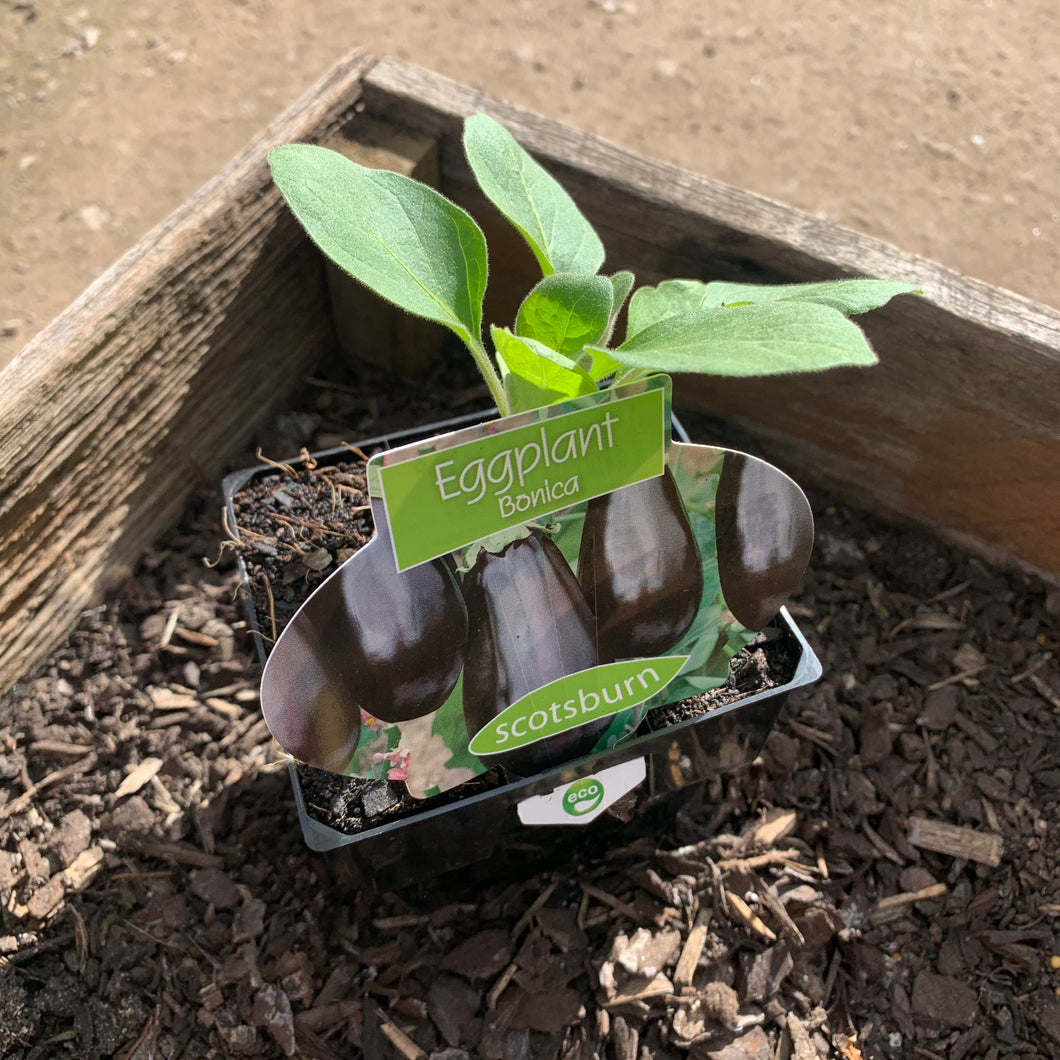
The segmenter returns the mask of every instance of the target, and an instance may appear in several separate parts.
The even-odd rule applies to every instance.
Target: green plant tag
[[[535,690],[515,702],[480,730],[469,743],[469,750],[475,756],[486,756],[513,751],[640,704],[660,693],[685,665],[688,657],[674,655],[614,662],[566,676]]]
[[[603,264],[605,252],[600,238],[567,193],[552,176],[524,150],[504,127],[484,114],[478,113],[466,118],[463,140],[467,159],[484,194],[524,237],[538,261],[544,275],[559,272],[595,274]]]
[[[410,568],[508,528],[548,516],[562,508],[663,473],[668,438],[665,379],[658,386],[630,394],[628,389],[591,397],[593,404],[573,411],[557,405],[528,416],[526,422],[473,441],[407,458],[407,453],[383,454],[378,471],[399,570]]]

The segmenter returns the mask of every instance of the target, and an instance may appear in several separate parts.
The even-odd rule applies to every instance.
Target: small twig
[[[90,753],[83,758],[46,776],[39,782],[32,785],[22,794],[0,808],[0,822],[25,810],[39,793],[70,777],[78,775],[89,770],[95,766],[97,759],[96,753]]]
[[[1039,657],[1026,669],[1018,674],[1013,676],[1009,679],[1011,684],[1016,684],[1028,679],[1052,657],[1052,652],[1046,652]]]
[[[271,517],[285,525],[299,527],[313,531],[328,534],[333,532],[330,528],[319,523],[309,521],[296,516],[286,515],[278,512],[274,512]]]
[[[966,580],[957,585],[942,591],[931,597],[924,602],[929,604],[942,601],[961,594],[973,584],[973,580]]]
[[[369,457],[358,447],[344,441],[340,445],[356,455],[359,459],[365,463],[368,463]]]
[[[927,686],[927,692],[934,691],[950,685],[974,678],[980,672],[981,666],[974,669],[962,671],[940,680]]]
[[[274,598],[269,579],[266,575],[262,580],[267,598],[271,630],[271,640],[274,644],[278,637]]]
[[[256,457],[264,463],[279,470],[296,481],[299,477],[291,465],[284,463],[275,461],[265,456],[260,447],[256,451]]]
[[[888,897],[880,900],[870,914],[870,920],[875,925],[879,925],[900,917],[905,907],[918,902],[944,896],[947,892],[947,886],[943,883],[937,883],[913,892],[907,892]]]
[[[179,620],[179,607],[173,609],[168,616],[158,645],[161,650],[169,645]]]
[[[797,859],[802,852],[797,849],[786,849],[784,850],[773,850],[746,858],[733,858],[721,860],[717,863],[720,869],[727,871],[734,868],[742,870],[752,870],[772,864]]]
[[[770,941],[776,941],[777,936],[754,912],[741,897],[728,889],[724,889],[725,895],[732,908],[740,918],[751,930]]]
[[[914,846],[958,858],[969,859],[995,868],[1000,865],[1003,855],[1003,838],[995,833],[978,831],[965,827],[915,816],[910,818],[908,841]]]
[[[664,974],[658,973],[646,986],[639,990],[618,995],[605,1003],[604,1008],[608,1009],[620,1007],[653,999],[663,999],[673,995],[674,986]]]
[[[427,1060],[427,1053],[421,1048],[395,1024],[391,1022],[380,1012],[380,1027],[383,1033],[394,1047],[399,1051],[406,1060]]]
[[[503,971],[487,995],[487,1010],[491,1012],[495,1010],[500,997],[511,981],[519,966],[515,962],[511,962]]]
[[[872,846],[884,857],[901,867],[905,865],[905,859],[900,856],[891,845],[886,842],[867,822],[863,821],[861,827]]]
[[[558,886],[558,880],[553,880],[537,897],[512,929],[511,935],[513,939],[517,938],[534,917],[544,906]]]
[[[638,923],[645,923],[646,919],[636,908],[601,889],[587,883],[579,881],[579,885],[585,893],[610,906],[614,909]]]
[[[702,909],[697,917],[696,922],[689,934],[679,958],[674,974],[674,984],[676,988],[692,985],[695,973],[707,939],[710,920],[710,913],[709,909]]]

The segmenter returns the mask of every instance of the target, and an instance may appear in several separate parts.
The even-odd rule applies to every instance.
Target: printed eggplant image
[[[270,730],[283,747],[297,759],[336,773],[343,773],[354,754],[361,732],[361,712],[348,687],[336,679],[336,667],[341,665],[325,647],[325,637],[310,615],[303,611],[288,626],[282,639],[286,649],[282,654],[274,651],[269,661],[269,685],[262,690],[263,708]]]
[[[813,545],[813,516],[804,493],[791,479],[767,463],[734,451],[725,453],[716,499],[716,533],[719,574],[723,598],[736,619],[745,627],[756,632],[766,626],[790,596],[799,590]]]
[[[327,642],[337,655],[346,657],[343,668],[357,702],[368,714],[391,724],[417,719],[437,710],[452,693],[464,664],[468,617],[456,578],[446,561],[438,559],[398,572],[385,517],[377,519],[376,539],[333,575],[340,581],[342,606],[335,608],[327,633]]]
[[[668,468],[664,474],[623,488],[588,502],[578,560],[578,579],[595,619],[600,663],[660,655],[672,648],[690,628],[699,609],[703,587],[702,562],[695,537],[673,476]]]
[[[462,583],[468,611],[469,638],[463,688],[464,715],[469,738],[521,697],[552,681],[598,665],[592,616],[568,562],[550,538],[535,529],[529,537],[511,542],[496,554],[482,549]],[[608,717],[502,755],[490,756],[489,765],[498,763],[526,776],[589,752],[610,723]]]
[[[343,772],[357,747],[362,711],[386,723],[402,723],[436,712],[453,692],[464,664],[467,629],[466,611],[453,569],[441,559],[398,572],[385,518],[378,514],[376,537],[323,583],[288,624],[268,659],[262,681],[262,709],[271,730],[285,749],[303,762],[336,772]]]

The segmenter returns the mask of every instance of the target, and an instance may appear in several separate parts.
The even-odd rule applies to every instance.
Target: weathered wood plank
[[[346,357],[364,360],[408,374],[415,374],[425,369],[439,354],[446,331],[436,323],[411,316],[381,298],[328,260],[325,265],[334,324],[340,348]],[[362,113],[357,120],[323,141],[323,145],[366,167],[392,170],[434,187],[439,185],[439,167],[436,141],[431,138],[407,133],[389,123],[379,122]]]
[[[632,154],[597,138],[496,101],[425,70],[384,59],[365,77],[364,100],[371,113],[441,138],[442,187],[488,225],[493,261],[505,261],[504,290],[493,292],[497,309],[508,315],[516,286],[534,279],[532,261],[522,259],[474,189],[457,141],[461,118],[479,108],[497,117],[559,177],[600,231],[609,252],[608,268],[630,267],[644,283],[670,276],[767,282],[793,282],[865,275],[916,282],[924,288],[924,298],[902,298],[864,321],[883,361],[879,368],[763,381],[681,379],[675,395],[679,403],[719,416],[758,436],[766,453],[805,483],[831,487],[868,507],[925,522],[943,536],[996,558],[1015,559],[1056,577],[1060,568],[1060,312],[898,251],[891,246],[712,180]]]
[[[194,485],[213,482],[224,459],[243,445],[260,419],[334,340],[320,261],[272,188],[265,160],[267,149],[278,142],[325,138],[349,119],[369,57],[355,52],[332,70],[187,203],[143,239],[14,359],[0,375],[0,690],[63,637],[76,615],[126,576],[146,544],[177,519]]]

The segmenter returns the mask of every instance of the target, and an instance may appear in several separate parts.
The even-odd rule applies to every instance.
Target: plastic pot
[[[821,676],[820,662],[784,608],[770,628],[795,660],[792,678],[783,685],[754,694],[691,719],[637,735],[609,750],[584,757],[525,779],[514,780],[456,799],[425,800],[423,810],[349,835],[315,819],[308,811],[294,761],[289,766],[300,823],[307,846],[316,851],[333,853],[358,885],[382,890],[393,889],[479,862],[502,850],[553,852],[585,836],[584,828],[598,832],[620,826],[606,811],[621,796],[627,832],[654,821],[683,792],[712,776],[745,765],[756,758],[791,691],[812,684]],[[357,443],[363,451],[398,446],[490,418],[479,413],[425,427],[376,437]],[[222,484],[231,528],[238,534],[233,496],[254,477],[275,472],[275,468],[263,465],[230,474]],[[263,663],[267,654],[249,592],[245,597],[259,655]],[[349,459],[349,449],[341,448],[312,454],[319,464]],[[674,417],[673,437],[688,442],[686,433]],[[239,555],[240,572],[246,582],[247,570]]]

